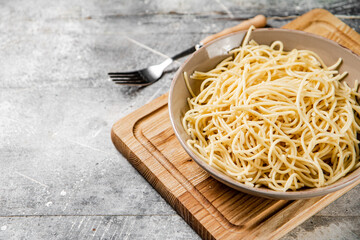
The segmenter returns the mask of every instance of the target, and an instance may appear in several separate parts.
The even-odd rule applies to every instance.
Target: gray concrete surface
[[[107,71],[129,70],[160,62],[167,55],[172,55],[192,45],[207,35],[236,24],[242,19],[262,13],[269,17],[269,25],[279,27],[313,8],[323,7],[335,14],[360,33],[360,4],[358,0],[319,0],[315,1],[279,0],[207,0],[193,1],[187,0],[167,1],[163,0],[145,1],[108,0],[100,1],[91,0],[31,1],[20,0],[4,1],[0,3],[0,195],[0,239],[200,239],[197,235],[174,211],[113,146],[110,137],[111,126],[120,118],[168,91],[171,79],[179,63],[175,63],[159,82],[142,89],[113,85],[107,78]],[[286,235],[282,239],[360,239],[360,186],[354,189]]]

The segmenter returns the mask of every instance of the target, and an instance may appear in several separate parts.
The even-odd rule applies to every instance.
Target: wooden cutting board
[[[203,239],[278,239],[358,184],[359,181],[337,192],[321,197],[304,200],[289,201],[281,200],[270,200],[245,194],[229,188],[211,177],[187,155],[174,135],[168,115],[167,94],[165,94],[115,123],[112,129],[112,141],[116,147],[129,161]],[[314,9],[283,27],[285,28],[296,29],[314,33],[334,40],[360,55],[360,35],[330,13],[322,9]]]

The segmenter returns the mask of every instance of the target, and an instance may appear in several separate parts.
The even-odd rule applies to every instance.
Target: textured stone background
[[[360,33],[360,2],[356,0],[308,0],[202,0],[198,1],[182,0],[173,1],[157,0],[152,1],[78,0],[45,1],[3,0],[0,4],[0,222],[0,239],[199,239],[197,235],[140,175],[114,147],[110,139],[110,127],[120,118],[168,91],[171,79],[181,60],[170,67],[168,73],[157,83],[142,89],[115,85],[107,80],[107,71],[130,70],[161,62],[165,57],[179,52],[195,44],[204,37],[236,24],[240,21],[258,14],[264,14],[269,17],[269,25],[279,27],[311,9],[319,7],[326,8]],[[282,239],[360,239],[360,187],[358,186],[288,234]]]

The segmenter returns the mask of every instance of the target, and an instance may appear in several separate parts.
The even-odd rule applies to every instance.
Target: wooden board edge
[[[289,29],[297,29],[303,31],[313,22],[321,22],[325,24],[329,24],[336,29],[336,33],[341,34],[348,41],[342,42],[333,41],[356,54],[356,55],[360,56],[360,34],[353,29],[345,23],[325,9],[317,8],[304,14],[293,20],[289,23],[283,26],[282,28]],[[305,19],[313,19],[309,24],[309,21],[305,21]],[[352,45],[351,43],[355,44],[356,46]]]
[[[156,191],[184,220],[202,239],[206,239],[213,240],[215,239],[209,231],[200,222],[183,204],[182,202],[171,193],[171,191],[168,191],[164,183],[158,180],[155,174],[151,171],[148,168],[136,155],[132,150],[127,147],[127,142],[122,140],[116,133],[113,129],[111,132],[111,137],[114,144],[118,150],[141,175]]]
[[[168,93],[166,93],[157,98],[116,122],[111,129],[111,139],[115,147],[141,175],[160,195],[183,219],[202,239],[214,240],[215,238],[209,230],[191,213],[189,209],[184,206],[184,204],[169,191],[164,183],[158,180],[156,174],[149,170],[149,169],[135,153],[137,149],[132,149],[131,146],[136,138],[133,127],[144,118],[167,104],[167,99]],[[120,128],[124,124],[132,126],[132,128]]]
[[[166,93],[148,103],[122,118],[113,124],[110,135],[111,135],[111,139],[114,145],[120,153],[121,152],[125,157],[130,156],[129,150],[130,151],[132,150],[126,145],[131,143],[129,138],[135,138],[134,133],[133,134],[134,129],[133,129],[137,122],[163,106],[167,104],[168,93]],[[121,127],[125,125],[130,127]]]
[[[315,8],[304,14],[296,18],[290,22],[281,27],[287,29],[291,29],[304,28],[309,24],[309,21],[305,21],[302,19],[307,18],[314,19],[318,19],[325,15],[332,17],[335,17],[336,20],[340,20],[337,18],[328,11],[324,9],[320,8]]]
[[[295,212],[296,217],[290,217],[289,220],[283,217],[281,211],[272,216],[269,221],[281,222],[281,221],[286,223],[279,224],[282,226],[274,228],[274,225],[265,223],[258,226],[256,232],[260,232],[260,239],[264,237],[271,239],[278,239],[282,237],[289,232],[326,207],[334,201],[339,198],[359,184],[360,180],[359,180],[354,183],[344,188],[337,191],[321,197],[317,197],[308,199],[298,200],[294,200],[292,204],[287,207],[286,211],[288,211],[288,208],[294,209],[293,212]],[[297,209],[302,209],[304,205],[310,205],[301,212],[298,212]]]

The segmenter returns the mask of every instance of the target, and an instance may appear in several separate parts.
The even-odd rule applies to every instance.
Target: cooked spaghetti
[[[342,59],[328,68],[316,53],[306,50],[298,50],[284,51],[284,44],[277,40],[269,46],[257,44],[254,40],[249,41],[252,28],[248,32],[241,47],[230,51],[231,57],[226,58],[213,69],[207,72],[193,72],[191,79],[202,81],[199,93],[196,97],[190,88],[192,98],[188,98],[189,109],[183,117],[183,127],[190,136],[187,144],[203,161],[240,182],[255,187],[265,186],[276,191],[296,190],[305,187],[322,187],[333,183],[359,166],[359,149],[357,135],[360,129],[360,121],[358,116],[360,108],[356,100],[360,95],[357,91],[357,81],[352,89],[342,81],[347,73],[340,74],[337,69]],[[185,80],[189,86],[187,76],[185,72]]]

